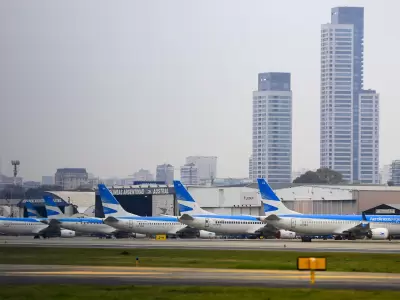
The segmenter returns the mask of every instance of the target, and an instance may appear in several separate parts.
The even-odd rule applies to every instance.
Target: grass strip
[[[109,249],[95,248],[91,249],[85,248],[50,248],[5,246],[0,248],[0,264],[37,264],[60,265],[82,265],[105,266],[134,266],[136,257],[140,259],[140,267],[171,267],[252,269],[287,270],[296,270],[297,256],[320,256],[327,257],[328,265],[328,271],[357,272],[371,272],[400,273],[400,254],[340,253],[325,253],[273,251],[260,251],[224,250],[148,249]]]
[[[177,300],[215,300],[237,300],[252,300],[256,299],[281,300],[292,299],[317,300],[323,299],[326,300],[372,300],[376,299],[383,300],[387,299],[391,300],[400,298],[400,292],[394,291],[363,291],[341,290],[307,289],[297,289],[257,288],[223,287],[172,286],[104,286],[82,285],[20,285],[16,286],[12,285],[2,285],[0,291],[0,298],[10,300],[27,300],[60,299],[66,300],[87,299],[115,300],[119,299],[162,300],[172,299]]]

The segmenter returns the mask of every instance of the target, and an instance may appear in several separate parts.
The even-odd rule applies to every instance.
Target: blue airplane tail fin
[[[107,187],[103,184],[99,184],[98,187],[99,192],[100,196],[102,202],[103,210],[105,217],[111,216],[115,217],[128,216],[138,216],[136,215],[128,212],[122,207],[118,201]]]
[[[56,218],[63,217],[64,215],[64,214],[54,201],[54,200],[51,196],[47,195],[43,197],[45,202],[45,206],[48,218]]]
[[[289,209],[285,206],[281,200],[275,193],[264,178],[257,179],[262,201],[264,207],[264,211],[266,215],[273,214],[298,214],[298,213]]]
[[[25,206],[27,210],[28,219],[29,218],[42,218],[35,207],[34,206],[31,202],[27,201],[26,200]]]
[[[174,182],[173,180],[177,201],[178,201],[179,209],[180,213],[183,214],[193,215],[194,214],[214,214],[212,213],[202,209],[190,194],[180,181],[176,180]]]

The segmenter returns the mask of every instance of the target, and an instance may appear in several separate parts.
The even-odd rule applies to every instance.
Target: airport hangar
[[[315,214],[356,214],[364,211],[373,214],[380,214],[379,206],[384,205],[393,206],[400,205],[400,187],[356,185],[271,185],[278,197],[284,202],[287,207],[300,213]],[[203,209],[214,213],[231,215],[263,215],[260,196],[257,185],[254,183],[246,186],[223,186],[217,187],[189,186],[188,190]],[[152,216],[164,214],[178,215],[178,207],[176,203],[174,186],[162,185],[151,185],[123,186],[117,186],[109,187],[111,191],[126,210],[132,213],[143,216]],[[89,192],[63,191],[45,192],[54,196],[56,202],[68,216],[76,213],[99,217],[103,217],[102,206],[97,190]],[[44,212],[43,199],[33,199],[33,205],[38,206],[39,212]],[[25,200],[18,202],[20,216],[27,214],[24,208]],[[395,209],[393,213],[400,212]],[[377,207],[378,211],[373,210]]]

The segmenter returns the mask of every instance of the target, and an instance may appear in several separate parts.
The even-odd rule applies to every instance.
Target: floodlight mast
[[[12,160],[11,163],[13,167],[14,184],[15,185],[17,185],[16,178],[18,174],[20,163],[20,161],[18,160]]]

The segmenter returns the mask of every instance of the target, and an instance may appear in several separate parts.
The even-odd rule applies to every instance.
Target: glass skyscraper
[[[258,90],[253,92],[253,150],[251,158],[249,161],[249,168],[252,174],[249,174],[252,180],[259,178],[265,178],[271,183],[290,183],[292,171],[292,106],[291,73],[274,73],[262,73],[258,74]]]
[[[342,173],[344,179],[350,182],[373,183],[379,183],[379,95],[373,90],[363,90],[363,65],[364,11],[363,7],[336,7],[331,10],[331,23],[322,25],[321,30],[321,84],[320,165]]]

